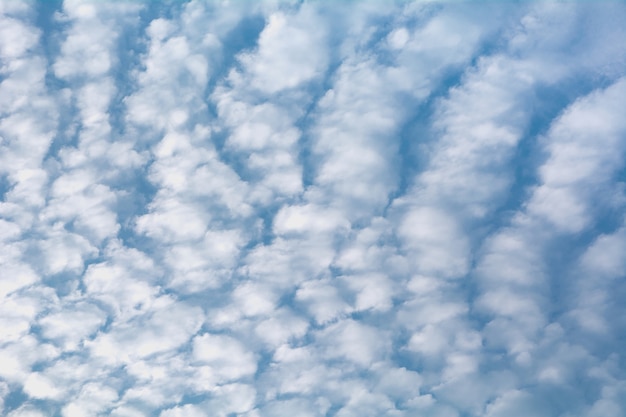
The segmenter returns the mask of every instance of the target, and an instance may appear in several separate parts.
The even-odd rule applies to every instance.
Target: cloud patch
[[[624,168],[626,129],[622,112],[625,90],[624,4],[542,3],[485,5],[439,2],[360,3],[332,6],[309,2],[207,3],[194,0],[173,4],[68,2],[39,8],[25,2],[0,3],[0,413],[9,416],[313,416],[620,416],[624,414],[625,263]]]

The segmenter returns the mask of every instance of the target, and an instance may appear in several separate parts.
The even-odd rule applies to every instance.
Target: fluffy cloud
[[[11,417],[60,415],[276,417],[285,416],[621,416],[626,412],[623,349],[626,239],[624,177],[626,127],[622,113],[625,90],[624,5],[544,2],[488,5],[439,2],[328,4],[301,2],[104,3],[67,0],[61,4],[0,3],[0,413]]]

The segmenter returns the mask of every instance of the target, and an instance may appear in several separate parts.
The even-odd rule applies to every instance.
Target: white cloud
[[[460,277],[467,273],[469,245],[459,226],[454,218],[441,210],[420,207],[412,210],[407,214],[398,228],[398,235],[404,239],[405,244],[413,253],[413,259],[419,271],[425,274],[434,274],[439,277],[448,278]]]
[[[22,288],[27,287],[39,281],[39,277],[28,264],[21,262],[19,258],[23,249],[22,245],[16,244],[11,244],[3,243],[3,252],[0,256],[0,261],[2,265],[3,273],[0,277],[0,296],[4,297]]]
[[[414,416],[622,416],[623,366],[619,354],[624,332],[624,177],[624,44],[619,42],[626,10],[622,4],[545,3],[481,5],[433,2],[326,4],[277,1],[107,4],[69,0],[39,9],[23,2],[0,3],[0,399],[0,412],[12,416],[64,415],[166,416]]]
[[[165,261],[171,272],[171,281],[170,286],[183,293],[189,293],[208,288],[218,287],[232,275],[232,270],[236,263],[242,245],[244,241],[238,230],[208,230],[202,240],[187,244],[179,244],[166,251]]]
[[[228,416],[235,413],[240,415],[252,409],[255,403],[256,391],[252,385],[233,383],[219,386],[215,391],[215,399],[208,402],[208,406],[217,416]]]
[[[512,333],[506,338],[495,336],[499,343],[504,342],[510,350],[518,354],[533,349],[533,344],[540,336],[540,329],[548,323],[546,315],[549,278],[546,271],[548,260],[540,248],[548,248],[549,243],[561,235],[579,232],[589,227],[595,216],[594,211],[611,205],[603,200],[593,190],[606,190],[621,163],[613,159],[613,154],[621,152],[622,123],[615,118],[614,103],[624,86],[624,81],[619,81],[603,91],[596,92],[575,102],[554,122],[545,141],[547,159],[539,170],[542,183],[534,189],[523,211],[514,218],[514,226],[509,230],[504,230],[490,239],[485,255],[477,266],[484,293],[479,297],[478,306],[508,320],[493,325],[499,328],[505,323],[510,327],[513,321],[519,328],[506,330]],[[593,136],[593,143],[597,143],[596,136],[578,123],[587,117],[597,120],[610,119],[600,129],[607,129],[598,137],[605,143],[591,152],[583,151]],[[588,328],[602,329],[602,320],[596,317],[594,313],[585,314],[580,310],[575,313]],[[588,174],[579,176],[572,171],[572,163]],[[572,155],[579,155],[580,163],[570,160]]]
[[[187,342],[200,328],[204,318],[202,311],[198,308],[189,307],[168,297],[164,296],[154,300],[149,310],[139,317],[134,318],[126,322],[116,323],[105,333],[101,333],[92,341],[85,342],[85,344],[96,357],[101,357],[106,361],[113,364],[124,363],[135,360],[135,358],[145,358],[154,354],[165,352],[175,349]]]
[[[622,276],[626,273],[626,264],[624,260],[620,255],[626,250],[626,229],[623,226],[614,233],[600,236],[590,245],[581,258],[581,262],[584,269],[593,271],[595,275],[599,274],[602,277],[610,278]]]
[[[225,335],[214,335],[208,333],[195,337],[193,341],[193,358],[200,363],[208,365],[210,373],[214,374],[217,381],[221,382],[237,380],[255,374],[257,367],[257,363],[254,353],[250,352],[246,349],[245,345],[232,337]]]
[[[159,288],[152,285],[148,282],[138,279],[138,275],[152,272],[124,265],[118,265],[107,263],[97,263],[89,266],[83,278],[86,291],[88,295],[107,304],[112,310],[113,314],[121,319],[125,319],[142,314],[150,308],[159,293]]]
[[[31,373],[27,378],[24,384],[24,390],[26,394],[32,398],[39,399],[49,399],[58,400],[61,396],[62,392],[54,384],[54,383],[44,376],[39,373]]]
[[[70,233],[60,227],[62,225],[58,223],[52,231],[50,238],[45,240],[40,243],[41,250],[44,256],[45,261],[45,272],[48,274],[55,274],[66,271],[73,272],[79,274],[83,271],[85,258],[93,256],[97,253],[96,249],[81,235]]]
[[[48,289],[38,293],[34,291],[32,293],[21,294],[17,292],[3,298],[0,310],[2,313],[0,317],[2,324],[0,332],[3,341],[7,343],[12,342],[17,342],[29,333],[32,321],[40,314],[42,309],[46,307],[46,304],[56,302],[54,291]],[[39,297],[46,297],[40,301]]]
[[[83,386],[77,398],[65,405],[61,412],[64,417],[68,417],[78,415],[99,414],[112,406],[114,402],[118,397],[117,391],[109,387],[94,383],[88,383]]]
[[[391,280],[382,274],[373,274],[369,275],[358,275],[346,276],[340,277],[345,281],[347,285],[355,294],[355,299],[354,306],[355,310],[366,310],[371,309],[377,311],[387,311],[392,307],[393,303],[392,298],[395,292]]]
[[[568,315],[573,318],[582,331],[597,336],[613,337],[612,333],[619,334],[619,330],[612,332],[613,316],[621,314],[621,308],[618,299],[619,295],[617,282],[626,275],[626,266],[623,255],[626,243],[626,229],[622,226],[612,234],[600,235],[595,241],[591,243],[579,259],[576,271],[572,274],[575,281],[576,293]]]
[[[389,348],[388,338],[384,330],[371,327],[357,322],[353,320],[347,319],[335,323],[318,333],[318,337],[324,349],[324,355],[330,358],[340,358],[356,364],[363,367],[367,367],[378,361],[384,360]]]
[[[274,230],[276,234],[281,235],[308,233],[326,233],[334,231],[341,228],[345,229],[348,225],[346,220],[342,216],[340,212],[327,210],[311,205],[304,206],[285,206],[277,213],[274,223]]]
[[[115,19],[132,19],[132,15],[138,12],[140,6],[135,4],[101,5],[68,1],[63,4],[63,14],[57,18],[70,21],[72,25],[61,48],[61,57],[54,64],[55,75],[60,78],[66,78],[82,76],[97,77],[107,74],[114,64],[113,57],[110,52],[114,45],[117,35],[116,31],[111,31],[111,24],[115,24]],[[90,36],[84,36],[87,32]]]
[[[25,7],[7,7],[6,12],[0,15],[2,34],[0,38],[0,71],[2,78],[0,85],[0,110],[2,117],[0,123],[0,175],[6,176],[10,187],[4,198],[17,204],[25,211],[41,207],[44,202],[44,187],[49,175],[39,167],[54,136],[58,115],[54,102],[45,88],[46,62],[41,56],[40,36],[42,32],[31,24],[35,11],[26,5]]]
[[[626,129],[626,124],[617,109],[626,92],[626,79],[623,78],[604,90],[596,92],[572,104],[567,110],[555,123],[548,134],[545,147],[548,158],[540,170],[542,183],[535,191],[528,204],[528,213],[544,219],[565,232],[577,232],[589,226],[597,200],[602,200],[602,192],[613,192],[610,188],[614,176],[623,166],[623,161],[619,156],[625,147],[623,139]]]
[[[389,369],[382,368],[380,378],[376,384],[376,389],[391,398],[397,401],[403,402],[419,396],[420,388],[422,384],[422,377],[416,372],[407,370],[406,368],[394,368],[390,367]]]
[[[530,414],[536,416],[545,416],[549,415],[549,411],[544,408],[528,394],[521,391],[517,391],[509,391],[498,398],[492,403],[486,406],[486,417],[514,416],[518,417],[526,416]]]
[[[4,343],[0,352],[0,376],[10,383],[16,383],[23,384],[31,372],[31,367],[38,362],[43,362],[56,359],[59,353],[54,347],[49,344],[41,343],[32,336],[26,335],[14,341],[9,340],[8,343]]]
[[[305,3],[299,7],[298,12],[291,16],[279,11],[272,14],[267,18],[267,23],[258,40],[258,50],[255,55],[242,55],[240,59],[252,77],[252,86],[266,93],[275,93],[285,89],[296,87],[322,74],[326,68],[328,57],[325,51],[326,47],[325,42],[326,23],[318,14],[314,6]]]
[[[3,18],[2,28],[0,31],[0,37],[2,37],[3,41],[0,48],[0,53],[3,58],[8,60],[18,58],[26,53],[37,44],[39,36],[38,31],[34,30],[16,19],[7,16]]]
[[[316,417],[325,415],[328,408],[325,404],[317,404],[301,399],[286,399],[288,400],[276,401],[271,402],[262,408],[262,414],[257,415],[266,415],[269,417],[287,417],[296,414],[303,417]]]
[[[164,199],[153,203],[154,212],[140,217],[137,221],[137,230],[141,233],[145,233],[149,236],[161,240],[174,242],[198,239],[204,235],[207,225],[206,213],[200,207],[184,204],[175,199]]]
[[[219,126],[219,129],[229,133],[225,145],[226,151],[230,151],[246,162],[246,171],[252,182],[257,183],[258,188],[251,190],[250,200],[264,204],[270,204],[273,197],[289,197],[302,192],[302,171],[299,165],[297,150],[295,146],[302,133],[293,125],[302,111],[302,104],[289,108],[269,103],[256,104],[254,100],[247,101],[247,87],[236,83],[231,90],[219,86],[211,97],[216,104],[221,121],[226,126]]]
[[[189,404],[183,406],[167,409],[160,413],[160,417],[205,417],[206,414],[200,407]]]
[[[314,318],[317,323],[322,324],[335,320],[351,310],[349,305],[342,298],[337,288],[327,279],[316,281],[311,280],[306,282],[297,290],[296,299],[302,302],[306,305],[310,315]]]
[[[66,309],[46,315],[37,322],[42,327],[42,334],[45,338],[53,340],[58,342],[64,350],[74,350],[80,347],[80,342],[85,338],[96,332],[105,322],[106,318],[106,314],[94,305],[83,303],[79,303],[73,306],[68,305]]]
[[[313,277],[323,276],[333,260],[334,250],[328,244],[330,240],[315,236],[310,239],[292,239],[276,238],[271,245],[259,245],[248,253],[241,268],[241,273],[252,278],[257,278],[277,286],[285,291],[293,289],[304,281]]]
[[[255,326],[255,332],[257,336],[267,342],[270,346],[275,347],[281,346],[293,339],[298,339],[306,335],[309,325],[308,321],[285,308],[281,308],[269,318],[261,322]]]
[[[232,295],[234,304],[236,304],[245,316],[270,315],[275,308],[278,300],[278,295],[271,288],[251,282],[246,282],[236,287]]]

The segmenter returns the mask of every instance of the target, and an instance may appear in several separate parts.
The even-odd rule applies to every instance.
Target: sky
[[[623,1],[262,1],[6,1],[0,1],[0,415],[10,417],[143,416],[176,417],[622,417],[626,415],[626,11]]]

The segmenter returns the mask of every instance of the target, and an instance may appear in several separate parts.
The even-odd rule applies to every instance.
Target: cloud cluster
[[[626,94],[625,5],[545,2],[489,5],[441,2],[350,3],[268,2],[104,3],[69,1],[58,4],[0,3],[0,413],[11,417],[99,415],[175,417],[385,416],[490,417],[510,416],[617,417],[626,414],[626,364],[622,346],[626,332],[626,246],[625,189],[626,123],[621,113]]]

